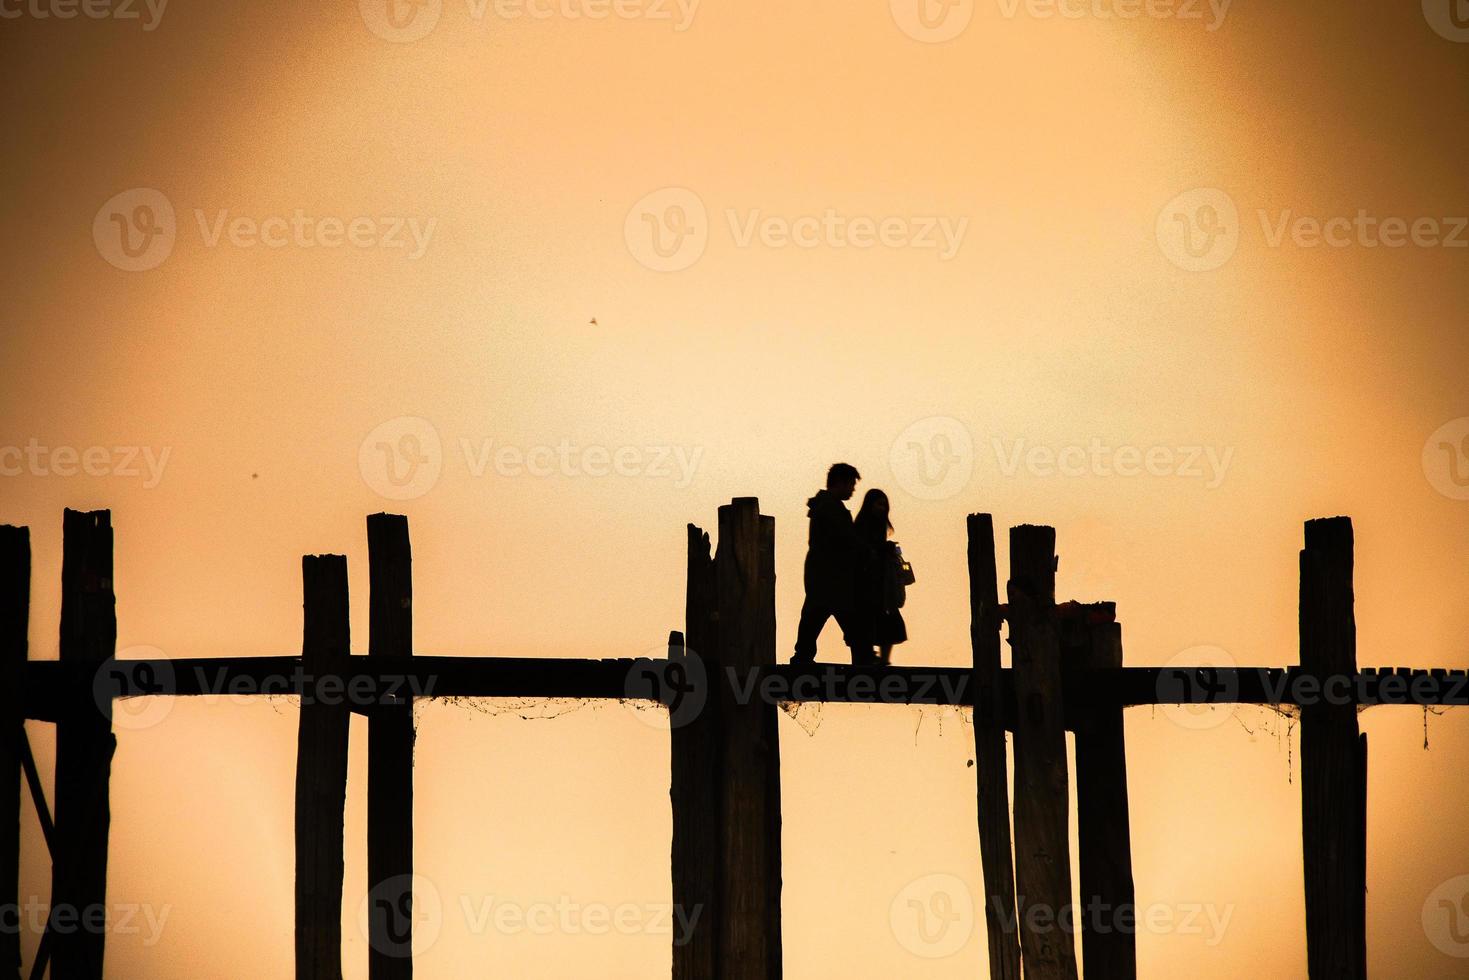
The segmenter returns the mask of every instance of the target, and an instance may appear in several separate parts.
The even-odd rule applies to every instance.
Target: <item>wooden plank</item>
[[[1011,576],[1008,588],[1016,714],[1014,725],[1016,884],[1023,966],[1027,980],[1077,980],[1074,933],[1062,926],[1069,920],[1074,928],[1069,851],[1069,790],[1058,627],[1055,599],[1055,529],[1026,525],[1011,529]]]
[[[1353,704],[1335,705],[1322,701],[1301,707],[1301,771],[1308,972],[1310,977],[1352,980],[1365,977],[1365,842],[1362,838],[1365,821],[1357,714]],[[1306,522],[1305,547],[1300,556],[1300,645],[1302,670],[1320,681],[1356,673],[1356,636],[1353,587],[1354,541],[1350,518],[1332,518]]]
[[[25,527],[0,526],[0,717],[3,721],[5,736],[0,739],[0,971],[12,977],[21,967],[21,931],[19,917],[19,878],[21,787],[25,732],[20,686],[28,653],[28,641],[31,559],[29,532]],[[37,801],[38,813],[46,806],[44,799]]]
[[[967,519],[971,646],[973,654],[974,726],[976,765],[978,831],[985,893],[989,973],[994,980],[1020,980],[1020,951],[1015,924],[1015,892],[1006,734],[1008,713],[1001,678],[1001,628],[993,520],[990,514],[970,514]]]
[[[295,967],[298,980],[341,980],[341,929],[344,858],[344,810],[347,774],[350,711],[339,697],[321,696],[312,686],[303,694],[298,727],[298,749],[295,788]],[[303,557],[303,662],[315,680],[339,674],[351,652],[347,564],[344,556]]]
[[[479,697],[627,699],[628,671],[646,663],[629,659],[414,656],[406,663],[355,658],[343,677],[351,686],[366,685],[365,701],[395,696],[407,688],[414,697]],[[1294,682],[1303,674],[1299,667],[1208,668],[1200,674],[1208,680],[1181,688],[1163,680],[1176,677],[1177,667],[1128,667],[1094,672],[1085,682],[1063,674],[1064,701],[1068,710],[1104,704],[1126,707],[1167,703],[1297,704]],[[820,663],[807,666],[777,664],[759,669],[759,676],[793,695],[785,700],[840,703],[891,703],[974,706],[973,667],[892,666],[885,668]],[[247,689],[238,696],[298,694],[303,668],[299,656],[219,658],[179,658],[115,661],[109,672],[122,687],[173,674],[168,692],[179,697],[232,693],[231,683]],[[1462,706],[1469,704],[1469,684],[1462,672],[1449,672],[1440,687],[1422,686],[1434,679],[1428,669],[1395,674],[1389,669],[1364,685],[1363,705],[1384,704]],[[25,715],[31,720],[56,721],[63,700],[92,693],[92,672],[78,672],[57,661],[29,661],[24,665]],[[1402,680],[1401,692],[1378,691],[1383,676]],[[1000,669],[1002,692],[1012,689],[1012,669]],[[1160,684],[1169,691],[1167,702],[1160,700]],[[872,681],[889,679],[886,691]]]
[[[414,734],[411,696],[406,694],[374,707],[369,716],[368,814],[368,882],[374,911],[369,916],[369,976],[374,980],[407,980],[412,977],[413,771]],[[379,513],[368,518],[370,576],[369,657],[397,664],[411,657],[413,641],[411,551],[407,518]]]
[[[773,608],[766,608],[773,595],[773,525],[762,520],[756,498],[739,498],[719,509],[719,540],[715,560],[718,601],[717,682],[713,686],[720,703],[721,754],[724,783],[721,805],[722,879],[718,975],[725,980],[778,980],[782,976],[779,757],[776,705],[761,698],[738,699],[731,678],[748,679],[754,671],[774,663]]]
[[[109,784],[111,764],[116,742],[111,730],[110,705],[99,706],[89,692],[78,693],[61,707],[57,728],[55,784],[55,827],[57,850],[53,860],[52,900],[47,929],[51,935],[52,975],[77,980],[101,980],[103,974],[106,904],[106,886],[110,816]],[[113,532],[109,511],[85,513],[67,510],[64,515],[60,657],[64,664],[91,678],[115,652],[116,616],[113,583]]]
[[[718,701],[710,702],[706,658],[717,642],[714,567],[708,535],[690,523],[688,527],[688,553],[685,621],[687,638],[675,651],[683,661],[678,681],[685,697],[699,698],[691,712],[670,713],[670,738],[672,830],[671,852],[673,901],[683,921],[694,922],[688,936],[673,930],[673,980],[706,980],[717,975],[719,894],[722,886],[720,843],[721,785],[718,778],[719,732]]]
[[[1076,724],[1077,811],[1079,847],[1078,866],[1080,897],[1083,968],[1085,975],[1120,980],[1136,978],[1136,932],[1132,925],[1135,896],[1131,859],[1130,824],[1123,711],[1120,706],[1104,706],[1077,713]],[[1083,671],[1122,668],[1123,658],[1121,625],[1114,623],[1077,624],[1078,641],[1070,665]]]

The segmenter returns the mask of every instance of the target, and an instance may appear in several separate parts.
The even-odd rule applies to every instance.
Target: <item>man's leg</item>
[[[827,620],[832,614],[829,608],[807,596],[802,608],[792,663],[814,663],[817,646],[817,639]]]
[[[843,631],[844,639],[851,651],[853,665],[873,664],[878,662],[873,646],[871,631],[865,617],[850,607],[835,610],[834,615]]]

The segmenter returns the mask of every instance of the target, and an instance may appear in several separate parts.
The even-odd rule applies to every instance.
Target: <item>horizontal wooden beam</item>
[[[1299,668],[1230,668],[1128,667],[1120,669],[1064,672],[1065,703],[1079,707],[1172,704],[1302,704],[1329,703],[1469,706],[1469,673],[1463,670],[1370,668],[1336,678],[1321,678]],[[427,698],[467,697],[662,700],[669,692],[642,679],[648,672],[663,674],[666,660],[414,656],[400,664],[355,655],[332,682],[312,677],[323,697],[339,697],[361,713],[400,697]],[[149,695],[287,696],[301,694],[308,678],[300,657],[280,657],[113,660],[98,671],[56,661],[28,661],[23,672],[27,719],[53,721],[64,700]],[[970,668],[785,664],[764,667],[730,679],[738,691],[775,701],[973,705],[975,692]],[[1008,702],[1013,696],[1011,669],[1000,670],[1001,690]]]

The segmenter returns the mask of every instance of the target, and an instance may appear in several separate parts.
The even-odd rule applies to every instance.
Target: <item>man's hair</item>
[[[828,487],[847,480],[856,481],[860,480],[860,475],[856,468],[849,464],[840,462],[832,465],[828,471],[826,481]]]

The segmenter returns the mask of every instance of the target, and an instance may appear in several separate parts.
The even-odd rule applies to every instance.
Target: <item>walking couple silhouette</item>
[[[906,626],[900,611],[905,602],[906,586],[914,582],[912,571],[892,537],[889,498],[876,487],[867,491],[855,520],[844,503],[852,498],[861,474],[848,463],[835,463],[828,471],[825,487],[808,500],[809,541],[804,570],[805,595],[792,664],[814,663],[818,637],[829,618],[836,618],[855,665],[889,664],[893,646],[907,640]]]

